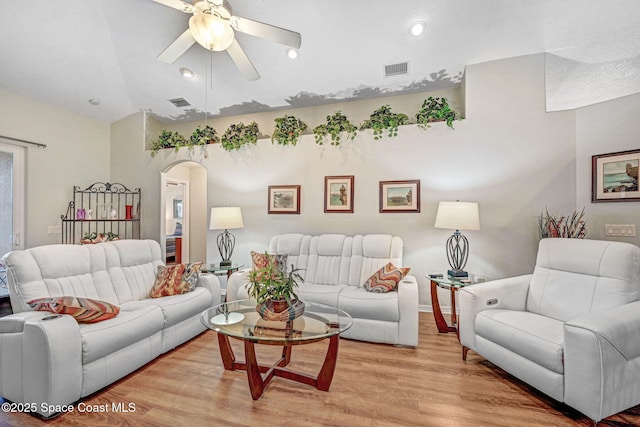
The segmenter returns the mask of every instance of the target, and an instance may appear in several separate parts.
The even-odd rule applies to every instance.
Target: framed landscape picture
[[[325,176],[324,199],[324,213],[354,213],[354,208],[353,200],[354,198],[354,176]]]
[[[640,149],[592,156],[592,202],[636,201],[640,201],[640,193],[638,187],[638,171],[640,164]]]
[[[379,189],[379,213],[398,212],[420,212],[420,180],[404,180],[400,181],[381,181]]]
[[[282,185],[278,186],[268,186],[268,214],[300,214],[300,185]]]

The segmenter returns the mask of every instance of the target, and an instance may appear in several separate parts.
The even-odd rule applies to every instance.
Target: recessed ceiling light
[[[92,105],[96,106],[100,105],[100,100],[98,99],[92,98],[87,101]]]
[[[410,34],[414,36],[418,36],[422,34],[425,30],[426,26],[425,22],[421,21],[416,21],[410,25],[409,30]]]
[[[286,52],[288,57],[291,59],[297,59],[299,56],[299,52],[297,49],[293,48],[289,48]]]
[[[195,73],[189,69],[184,67],[179,68],[179,72],[183,77],[188,78],[190,79],[195,77]]]

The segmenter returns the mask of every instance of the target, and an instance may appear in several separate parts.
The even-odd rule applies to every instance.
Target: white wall
[[[96,182],[108,182],[110,174],[110,131],[109,124],[64,110],[32,99],[13,94],[0,88],[0,135],[47,144],[47,149],[28,148],[26,162],[26,210],[24,247],[28,247],[61,242],[61,234],[48,234],[48,227],[62,224],[60,216],[66,213],[67,206],[73,195],[73,186],[87,187]]]
[[[604,224],[635,224],[639,233],[640,217],[640,202],[591,202],[591,156],[629,150],[640,149],[640,93],[618,99],[582,108],[576,111],[577,163],[577,208],[585,207],[585,211],[589,220],[588,227],[588,237],[595,239],[605,239],[604,232]],[[640,234],[636,237],[606,237],[607,240],[616,240],[640,245]]]
[[[135,124],[114,124],[113,128],[134,128],[136,134],[114,143],[112,175],[140,182],[144,193],[156,197],[160,171],[177,162],[189,159],[199,162],[208,169],[208,206],[242,206],[245,228],[234,231],[237,245],[232,260],[249,264],[250,250],[265,250],[271,235],[284,232],[321,233],[390,233],[404,238],[404,263],[412,268],[421,286],[420,304],[430,305],[425,273],[446,270],[447,265],[444,244],[451,232],[432,228],[439,200],[471,200],[480,202],[481,230],[466,233],[471,243],[471,255],[467,269],[491,278],[498,278],[532,271],[537,247],[537,216],[544,208],[571,209],[575,208],[575,118],[573,112],[544,113],[544,55],[534,55],[467,67],[465,82],[467,120],[455,123],[455,132],[440,122],[425,132],[414,125],[402,127],[397,138],[374,141],[370,130],[362,132],[354,140],[339,147],[315,145],[312,134],[305,135],[295,148],[272,145],[269,139],[260,140],[256,146],[233,152],[226,152],[218,145],[209,146],[207,160],[197,150],[192,153],[163,150],[154,158],[142,149],[140,140],[145,128],[141,115],[136,115]],[[421,213],[378,213],[379,180],[421,179]],[[340,108],[357,123],[379,106],[388,103],[397,111],[413,114],[418,108],[421,100],[432,94],[428,93],[416,98],[383,98],[367,106],[350,103],[294,111],[314,127],[327,115]],[[355,212],[351,214],[327,214],[323,212],[324,175],[355,175]],[[301,215],[267,215],[267,185],[301,184]],[[150,208],[143,220],[143,236],[157,238],[159,215]],[[215,240],[217,232],[207,231],[207,263],[220,261]],[[226,119],[247,122],[264,116],[256,115]]]

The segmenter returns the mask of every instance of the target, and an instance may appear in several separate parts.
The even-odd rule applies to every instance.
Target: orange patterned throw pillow
[[[411,268],[396,268],[392,263],[388,263],[371,276],[364,284],[364,288],[368,291],[376,293],[384,293],[392,291],[396,289],[399,283],[409,272]]]
[[[67,314],[72,316],[80,323],[93,323],[113,318],[119,314],[119,307],[107,302],[84,298],[64,296],[58,297],[51,297],[32,300],[26,303],[35,311],[48,311],[55,314]]]
[[[197,283],[199,270],[203,262],[197,262],[188,264],[179,264],[168,266],[158,266],[155,282],[150,292],[150,297],[153,298],[176,295],[187,293],[193,290]]]

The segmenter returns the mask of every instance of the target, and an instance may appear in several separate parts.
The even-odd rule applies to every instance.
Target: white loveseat
[[[475,351],[496,365],[555,399],[565,403],[597,421],[640,403],[640,278],[640,248],[632,244],[606,241],[555,238],[541,240],[533,274],[499,280],[463,288],[459,294],[460,302],[459,332],[462,345]]]
[[[55,415],[61,408],[103,388],[205,330],[200,321],[201,311],[220,302],[220,283],[214,275],[200,275],[196,288],[190,293],[152,299],[148,297],[159,265],[163,265],[159,243],[152,240],[123,240],[93,245],[49,245],[5,254],[11,303],[15,314],[0,318],[0,396],[13,402],[30,404],[43,418]],[[80,324],[70,315],[52,316],[47,312],[32,311],[27,301],[51,296],[75,296],[105,301],[120,307],[117,317],[95,323]]]
[[[403,242],[400,237],[382,234],[348,236],[340,234],[307,235],[299,234],[285,234],[272,237],[267,252],[271,254],[287,255],[287,265],[303,269],[300,273],[305,280],[297,292],[302,301],[313,301],[342,309],[353,317],[353,326],[341,336],[348,338],[376,342],[410,346],[415,347],[418,342],[418,288],[416,278],[408,274],[402,279],[396,291],[385,293],[372,293],[363,288],[364,282],[384,265],[391,262],[397,267],[402,267]],[[248,269],[231,275],[227,288],[227,301],[247,298]]]

